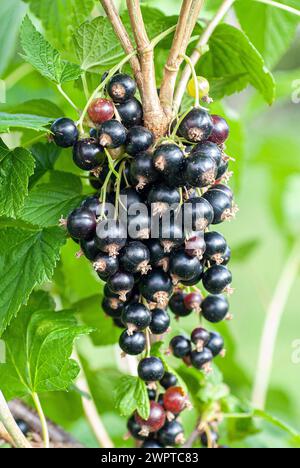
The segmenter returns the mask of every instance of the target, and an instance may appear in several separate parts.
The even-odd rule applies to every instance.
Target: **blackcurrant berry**
[[[180,445],[184,443],[185,442],[184,435],[184,431],[183,426],[176,420],[172,420],[174,421],[166,422],[166,423],[163,428],[159,431],[158,435],[158,439],[161,444],[165,446],[171,446]]]
[[[105,314],[112,318],[120,319],[124,308],[124,303],[118,299],[105,297],[102,302],[102,308]],[[122,328],[124,328],[123,322],[122,324]]]
[[[174,356],[181,359],[186,356],[191,352],[191,344],[190,340],[189,340],[183,336],[179,335],[180,336],[176,336],[171,340],[170,345],[170,349]]]
[[[105,219],[98,224],[96,236],[96,243],[99,248],[102,252],[107,253],[111,256],[117,256],[122,248],[126,245],[126,231],[121,223],[118,222],[114,223],[107,223]]]
[[[216,447],[218,443],[219,439],[219,435],[215,432],[216,431],[210,430],[210,434],[208,438],[208,434],[205,432],[202,433],[200,438],[202,443],[203,447],[208,448],[210,444],[214,447]]]
[[[151,220],[146,209],[142,210],[143,211],[137,210],[138,214],[128,216],[127,220],[128,224],[128,233],[130,238],[136,240],[144,241],[149,239],[151,231]],[[134,211],[134,206],[133,209]]]
[[[206,247],[205,241],[203,235],[199,235],[188,239],[185,243],[185,252],[188,256],[192,257],[196,257],[200,260],[202,260]]]
[[[101,146],[112,149],[120,147],[125,144],[126,138],[126,129],[121,123],[116,120],[111,120],[104,122],[101,126],[99,130],[99,141]]]
[[[109,288],[114,292],[118,294],[120,299],[121,300],[125,302],[126,300],[126,295],[133,290],[135,280],[133,275],[128,273],[122,272],[117,272],[116,274],[109,278],[108,283]]]
[[[95,270],[99,275],[102,280],[107,280],[113,275],[118,272],[119,268],[119,262],[117,257],[109,256],[108,254],[100,253],[95,260],[93,266]]]
[[[201,308],[201,304],[203,300],[203,299],[202,295],[198,292],[194,292],[187,294],[184,299],[184,303],[186,308],[191,311],[193,311],[200,312]]]
[[[211,142],[207,141],[206,142],[202,142],[196,145],[192,151],[192,155],[195,154],[202,157],[209,157],[214,160],[217,167],[220,165],[223,155],[222,151],[219,146]]]
[[[147,388],[147,392],[148,394],[149,400],[156,400],[157,394],[156,390],[154,389]]]
[[[225,319],[229,311],[229,304],[226,298],[220,295],[216,296],[207,296],[202,303],[201,308],[203,317],[207,320],[212,323],[216,323],[220,322]]]
[[[188,407],[190,404],[188,397],[182,387],[176,386],[168,388],[164,395],[163,401],[164,403],[164,407],[166,411],[172,413],[173,415],[177,415],[181,413],[184,409]]]
[[[119,341],[119,345],[123,352],[126,354],[135,356],[140,354],[145,350],[146,344],[146,340],[145,335],[141,332],[135,332],[131,335],[128,335],[127,330],[125,330],[121,335]]]
[[[229,135],[229,127],[225,119],[220,116],[216,115],[211,115],[213,126],[211,134],[209,137],[209,141],[213,142],[219,145],[222,145],[227,139]]]
[[[78,132],[77,128],[75,124],[71,119],[65,118],[59,118],[51,126],[50,130],[53,136],[54,141],[57,146],[65,148],[72,147],[76,142],[78,138]]]
[[[113,101],[117,103],[121,103],[126,101],[134,96],[136,92],[137,88],[136,82],[129,75],[123,74],[115,74],[107,86],[108,93],[113,100]]]
[[[180,195],[180,191],[176,188],[171,188],[166,185],[162,184],[158,184],[153,186],[149,192],[147,201],[152,208],[152,212],[153,216],[158,215],[162,216],[165,213],[172,207],[174,208],[177,205],[179,205],[181,199]]]
[[[226,267],[222,265],[214,265],[206,270],[203,276],[203,284],[206,290],[210,293],[216,295],[226,291],[230,292],[229,288],[232,281],[232,275],[230,271]]]
[[[121,118],[123,124],[126,128],[130,128],[134,126],[141,126],[143,122],[143,108],[140,102],[136,98],[132,98],[123,103],[117,104],[116,107],[117,111]]]
[[[225,221],[233,218],[233,209],[232,211],[233,205],[232,201],[227,194],[220,190],[211,189],[206,192],[203,196],[211,205],[213,209],[214,213],[214,218],[212,224],[219,224]]]
[[[158,307],[165,308],[167,305],[173,289],[172,281],[169,275],[163,271],[159,269],[153,269],[147,276],[143,276],[139,284],[140,292],[145,299],[151,302],[158,304]]]
[[[197,257],[191,257],[186,254],[184,250],[180,250],[175,252],[171,255],[170,262],[170,273],[172,277],[174,285],[181,281],[188,281],[192,280],[195,276],[200,277],[203,271],[203,267]]]
[[[162,217],[161,221],[160,232],[160,242],[166,254],[170,254],[172,250],[183,245],[185,238],[183,227],[181,222],[176,219],[171,218],[170,223],[165,223]]]
[[[165,447],[157,441],[153,439],[148,439],[142,444],[141,448],[146,449],[160,449]]]
[[[166,258],[166,254],[164,249],[159,240],[153,239],[149,239],[146,243],[148,249],[150,254],[150,261],[151,265],[156,266],[158,266],[159,262],[160,262]]]
[[[222,264],[222,257],[225,253],[227,248],[227,243],[223,235],[217,232],[208,232],[204,234],[206,246],[205,257],[206,260],[214,262],[218,264]]]
[[[228,197],[233,201],[234,195],[231,189],[228,185],[222,184],[217,184],[213,186],[212,189],[216,190],[220,190],[227,194]]]
[[[137,190],[143,190],[144,188],[157,181],[158,175],[154,167],[153,162],[152,154],[150,153],[142,152],[136,156],[131,163],[130,170],[130,177],[133,184]]]
[[[177,178],[179,174],[181,174],[184,169],[185,165],[185,159],[184,155],[182,151],[177,145],[173,144],[163,144],[158,147],[155,152],[153,157],[154,165],[157,171],[163,175],[165,181],[168,185],[173,187],[176,186]]]
[[[95,176],[95,174],[91,173],[89,175],[89,182],[92,188],[93,188],[98,191],[99,190],[101,189],[103,184],[99,177]]]
[[[203,272],[199,272],[201,273],[197,273],[189,280],[181,280],[181,284],[187,287],[190,287],[198,285],[202,278]]]
[[[122,189],[120,193],[120,197],[122,201],[122,205],[126,208],[126,211],[130,210],[130,208],[134,205],[138,205],[143,203],[143,199],[141,195],[134,189],[130,187],[129,187]]]
[[[21,419],[17,419],[16,422],[17,425],[21,431],[25,436],[30,432],[30,428],[27,422]]]
[[[194,344],[196,345],[196,349],[198,352],[202,352],[204,348],[204,347],[208,347],[208,343],[210,339],[211,335],[208,331],[200,327],[195,329],[194,329],[191,335],[191,339]]]
[[[141,126],[135,126],[130,128],[127,135],[126,146],[126,151],[129,155],[134,156],[142,152],[147,151],[151,147],[154,142],[154,136],[151,131]]]
[[[82,202],[81,207],[90,211],[93,212],[96,217],[98,217],[100,214],[100,204],[99,197],[96,195],[94,195],[87,198]]]
[[[212,353],[214,357],[219,356],[217,355],[221,354],[224,349],[224,341],[222,337],[219,333],[215,332],[211,332],[210,335],[209,340],[206,346]]]
[[[224,254],[221,255],[220,261],[221,262],[216,262],[213,260],[209,263],[213,264],[220,263],[224,266],[228,265],[231,259],[231,250],[229,246],[227,246]]]
[[[198,352],[200,351],[195,350],[191,352],[191,359],[192,365],[197,369],[202,370],[209,370],[209,364],[211,363],[213,359],[213,355],[211,351],[207,348],[204,348],[203,351]]]
[[[179,292],[174,294],[171,298],[169,302],[169,307],[170,309],[176,317],[183,317],[187,316],[191,314],[191,311],[186,308],[184,300],[185,299],[185,295],[183,292]]]
[[[152,312],[150,327],[151,332],[155,335],[160,335],[165,333],[168,329],[170,325],[170,317],[168,313],[165,310],[161,309],[153,309]]]
[[[195,153],[190,155],[186,162],[186,166],[184,174],[184,178],[187,184],[192,187],[201,188],[207,187],[215,182],[217,175],[217,166],[215,161],[211,157],[207,156],[203,156],[199,153]]]
[[[156,432],[162,428],[165,424],[166,416],[165,412],[162,406],[156,402],[152,401],[150,403],[150,414],[147,420],[143,419],[136,411],[135,418],[136,422],[140,425],[142,429],[140,434],[147,436],[151,433]]]
[[[143,243],[139,241],[131,242],[123,249],[120,258],[120,263],[122,268],[126,271],[130,273],[136,273],[147,274],[151,268],[149,264],[150,258],[150,254],[148,249]]]
[[[185,225],[188,230],[197,232],[206,230],[207,228],[212,222],[214,218],[214,213],[213,208],[210,204],[205,198],[201,197],[194,197],[196,198],[191,198],[186,202],[184,203],[183,208],[184,219]]]
[[[224,159],[222,159],[220,165],[218,167],[217,173],[216,180],[219,181],[224,177],[228,170],[229,166],[229,161],[227,161]]]
[[[168,388],[176,386],[178,381],[177,377],[173,374],[169,372],[165,372],[164,376],[163,377],[160,381],[161,386],[165,389],[167,390]]]
[[[71,237],[82,240],[82,239],[87,240],[91,239],[94,237],[97,225],[96,218],[93,212],[90,211],[83,208],[78,208],[69,215],[67,219],[67,229]]]
[[[140,378],[146,382],[155,382],[161,380],[164,374],[164,366],[161,360],[161,359],[151,356],[153,357],[148,357],[143,359],[139,362],[138,369],[138,374]]]
[[[106,121],[111,120],[113,117],[115,112],[113,102],[107,99],[98,98],[98,99],[93,100],[89,107],[88,112],[88,114],[92,122],[96,124],[101,124]]]
[[[179,131],[180,136],[191,142],[197,143],[208,139],[212,132],[213,126],[212,120],[209,114],[205,109],[195,108],[190,111],[180,124]]]
[[[149,310],[143,304],[137,303],[132,303],[124,307],[122,314],[122,320],[124,324],[128,330],[128,334],[132,334],[135,331],[139,331],[143,330],[149,326],[151,321],[151,314]]]
[[[104,159],[104,154],[103,149],[100,145],[96,143],[94,139],[85,139],[77,141],[73,148],[73,161],[79,168],[83,170],[90,171],[98,167],[103,163]]]
[[[130,434],[134,439],[144,441],[146,440],[146,436],[142,436],[140,433],[142,429],[140,425],[136,422],[134,414],[128,421],[127,424],[127,428]]]
[[[93,239],[85,240],[84,239],[80,241],[80,246],[82,251],[87,259],[91,261],[95,261],[96,258],[100,252],[100,251],[96,243],[95,238],[91,238]]]

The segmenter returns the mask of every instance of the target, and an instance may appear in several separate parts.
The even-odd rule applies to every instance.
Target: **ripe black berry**
[[[233,192],[229,186],[224,184],[217,184],[213,186],[212,189],[216,190],[220,190],[227,194],[228,197],[232,200],[233,200],[234,196]]]
[[[177,377],[173,374],[169,372],[165,372],[164,376],[163,377],[160,381],[160,383],[165,390],[166,388],[166,390],[171,387],[176,386],[178,381]]]
[[[173,288],[172,283],[170,276],[163,271],[159,269],[153,269],[147,276],[143,276],[139,285],[140,292],[144,298],[151,302],[157,303],[158,307],[165,308],[167,305]]]
[[[210,333],[206,330],[202,328],[198,328],[194,329],[191,335],[191,339],[194,344],[196,345],[196,349],[198,352],[202,352],[204,348],[204,347],[208,347],[208,343],[211,337]]]
[[[126,152],[133,156],[139,153],[146,151],[151,147],[154,142],[154,137],[151,131],[141,126],[135,126],[130,128],[128,132],[126,143]]]
[[[176,336],[171,340],[170,345],[170,349],[175,357],[179,358],[183,358],[188,355],[191,351],[191,343],[188,339],[183,336],[179,335],[180,336]]]
[[[127,212],[133,205],[138,205],[144,202],[140,194],[134,189],[130,187],[126,188],[122,189],[120,193],[120,197],[122,198],[122,204],[126,208]]]
[[[153,158],[154,165],[157,171],[163,175],[165,181],[168,185],[173,187],[176,186],[176,182],[178,181],[178,175],[180,175],[184,169],[185,165],[185,159],[184,155],[182,151],[177,145],[173,144],[163,144],[158,147],[155,152]]]
[[[127,424],[127,428],[131,436],[135,439],[144,441],[145,439],[146,441],[146,436],[142,436],[140,433],[142,429],[140,425],[136,422],[134,415],[128,420]]]
[[[217,171],[217,172],[216,180],[218,181],[220,180],[224,177],[228,170],[229,166],[229,161],[227,161],[224,159],[222,159]]]
[[[203,109],[193,108],[189,113],[183,120],[180,125],[179,130],[179,134],[188,141],[196,143],[207,140],[211,134],[213,127],[212,120],[208,112]]]
[[[149,239],[151,230],[151,220],[147,211],[147,210],[143,209],[141,213],[140,210],[137,210],[137,214],[128,216],[128,233],[130,238],[136,240],[144,241]],[[134,206],[133,209],[135,212]]]
[[[205,259],[214,262],[218,264],[222,264],[222,257],[225,253],[227,248],[227,243],[223,235],[217,232],[208,232],[204,234],[205,243],[206,243]]]
[[[25,436],[29,433],[30,429],[30,428],[26,421],[25,421],[21,419],[17,419],[16,422],[16,423],[21,431]]]
[[[121,123],[116,120],[111,120],[104,122],[101,126],[99,130],[99,141],[101,146],[106,147],[112,149],[120,147],[125,144],[126,138],[126,129]]]
[[[149,239],[146,244],[148,249],[150,253],[150,261],[151,265],[155,266],[159,266],[159,262],[166,258],[166,254],[164,249],[159,240],[153,239]]]
[[[134,241],[136,242],[131,242],[124,248],[120,257],[120,263],[122,268],[126,271],[133,274],[138,273],[147,274],[151,268],[149,264],[150,258],[150,254],[148,249],[143,243],[139,241]]]
[[[77,128],[75,124],[71,119],[65,118],[58,118],[52,125],[50,130],[53,135],[53,138],[56,145],[64,148],[71,147],[75,144],[78,138],[78,132]]]
[[[142,429],[141,431],[141,435],[146,435],[146,437],[150,433],[156,432],[164,426],[166,418],[166,415],[163,407],[158,403],[150,400],[150,414],[147,420],[143,419],[136,411],[135,418],[136,422],[140,425]]]
[[[144,350],[146,346],[146,340],[145,335],[141,332],[135,332],[131,335],[128,335],[128,333],[126,329],[121,335],[119,341],[119,345],[123,352],[129,355],[137,355],[141,354]]]
[[[146,449],[160,449],[165,447],[157,441],[153,439],[148,439],[142,444],[141,448]]]
[[[138,374],[141,379],[147,382],[153,382],[161,380],[164,374],[164,366],[162,362],[159,358],[155,357],[149,357],[141,360],[138,366]]]
[[[170,317],[168,313],[165,310],[161,309],[154,309],[152,312],[150,327],[151,332],[155,335],[160,335],[166,332],[168,329],[170,325]]]
[[[218,295],[217,296],[211,295],[213,296],[207,296],[202,303],[201,309],[203,317],[207,320],[212,323],[217,323],[225,319],[229,311],[229,304],[227,300],[224,296]]]
[[[205,370],[205,367],[208,371],[209,367],[206,365],[210,364],[213,359],[213,355],[211,351],[207,348],[204,348],[202,352],[201,350],[200,352],[196,350],[192,351],[191,356],[191,360],[192,364],[195,368],[200,370],[203,369]]]
[[[209,340],[206,346],[212,353],[214,357],[219,356],[217,355],[221,354],[224,349],[224,341],[222,337],[219,333],[215,332],[211,332],[210,335]]]
[[[232,276],[229,270],[225,266],[221,265],[214,265],[207,270],[203,275],[203,284],[205,288],[209,293],[214,294],[220,294],[228,289],[232,281]]]
[[[210,431],[210,437],[208,438],[208,436],[206,432],[203,432],[200,437],[202,445],[206,448],[207,448],[211,443],[213,447],[216,447],[219,440],[219,436],[215,431],[211,430]],[[210,438],[210,441],[209,439]]]
[[[71,213],[68,217],[67,222],[67,229],[71,237],[82,240],[82,239],[86,240],[90,239],[94,237],[97,223],[95,215],[90,211],[83,208],[78,208]]]
[[[207,191],[203,196],[211,205],[213,209],[214,213],[214,218],[212,224],[219,224],[227,220],[232,219],[233,215],[232,209],[233,205],[232,206],[232,201],[227,194],[220,190],[210,189],[212,190]]]
[[[123,272],[117,272],[116,274],[109,278],[108,283],[108,285],[112,292],[113,292],[119,295],[120,300],[124,301],[125,303],[126,299],[126,295],[130,292],[131,292],[134,286],[134,276],[131,274]]]
[[[227,246],[224,254],[221,255],[220,261],[223,266],[225,266],[230,262],[231,256],[231,250],[229,246]],[[219,262],[211,261],[211,265]]]
[[[118,272],[119,268],[119,262],[117,257],[109,256],[108,254],[100,253],[95,260],[93,266],[95,270],[98,274],[102,280],[106,280],[113,275]]]
[[[201,197],[194,197],[185,202],[183,206],[183,215],[184,213],[185,226],[190,226],[191,230],[196,232],[203,231],[211,224],[214,218],[214,213],[213,208],[209,202],[205,198]]]
[[[165,252],[165,253],[169,254],[174,249],[183,245],[185,238],[184,231],[182,225],[182,223],[175,219],[171,218],[170,223],[166,223],[161,220],[160,233],[160,242]]]
[[[100,252],[100,251],[96,243],[95,238],[91,238],[93,239],[85,240],[84,239],[80,241],[80,246],[82,251],[87,259],[91,261],[95,261],[96,258]]]
[[[179,190],[176,188],[171,188],[166,185],[162,184],[158,184],[153,186],[150,191],[147,200],[150,205],[152,205],[152,212],[153,216],[158,215],[162,216],[169,209],[174,206],[179,204],[181,199]]]
[[[199,188],[207,187],[215,182],[217,175],[217,167],[215,160],[208,156],[204,156],[200,153],[197,152],[190,155],[186,162],[186,166],[184,174],[184,179],[189,186]]]
[[[103,163],[104,159],[104,155],[103,150],[100,145],[96,143],[94,139],[85,139],[77,141],[73,148],[73,158],[74,162],[79,168],[83,170],[90,171],[98,167]]]
[[[186,240],[185,247],[185,253],[191,257],[196,257],[200,260],[202,260],[206,247],[205,241],[203,235],[199,235]]]
[[[118,222],[114,223],[107,223],[105,219],[98,224],[96,236],[96,243],[99,248],[102,252],[107,253],[111,256],[117,256],[122,248],[126,245],[126,231],[122,225]]]
[[[122,313],[122,320],[124,324],[128,330],[128,334],[132,334],[135,331],[139,331],[143,330],[149,326],[151,321],[151,314],[149,310],[142,304],[138,303],[131,303],[125,307]]]
[[[175,252],[171,255],[170,262],[170,273],[172,277],[174,285],[181,281],[188,281],[192,280],[195,276],[200,277],[203,271],[203,267],[197,257],[191,257],[186,254],[184,250],[180,250]]]
[[[176,317],[183,317],[187,316],[191,314],[190,310],[186,308],[184,300],[185,299],[185,295],[183,292],[179,292],[174,294],[171,298],[169,302],[169,307],[170,309]]]
[[[183,444],[185,440],[184,439],[184,431],[183,426],[176,420],[172,420],[174,421],[166,422],[166,423],[163,428],[159,431],[158,435],[158,439],[161,444],[165,446],[173,446]]]
[[[86,209],[94,213],[94,214],[97,218],[100,214],[100,203],[99,198],[97,195],[93,195],[93,196],[88,197],[83,201],[81,206]]]
[[[202,278],[203,272],[201,271],[202,272],[198,272],[189,280],[181,280],[181,284],[187,287],[190,287],[198,285]]]
[[[102,307],[105,314],[112,318],[120,319],[124,308],[124,303],[118,299],[105,297],[102,302]],[[122,323],[122,328],[124,328],[123,324]]]
[[[223,154],[222,151],[219,146],[211,142],[207,141],[198,144],[195,146],[191,154],[198,154],[198,156],[205,157],[209,157],[214,160],[217,167],[220,165],[222,158]]]
[[[113,100],[113,101],[117,103],[121,103],[126,101],[134,96],[136,92],[137,88],[136,83],[129,75],[123,74],[115,74],[107,86],[108,93]]]
[[[130,177],[134,186],[135,186],[137,190],[142,190],[154,182],[158,180],[158,175],[154,167],[153,162],[152,154],[150,153],[142,152],[137,155],[132,162],[130,168]]]
[[[229,127],[225,119],[220,116],[216,115],[212,115],[211,117],[213,125],[212,132],[209,138],[209,141],[213,142],[219,145],[222,145],[227,139],[229,135]]]
[[[123,124],[126,128],[130,128],[134,126],[141,126],[143,122],[143,108],[140,102],[136,98],[132,98],[125,102],[116,105],[116,108],[121,118]]]

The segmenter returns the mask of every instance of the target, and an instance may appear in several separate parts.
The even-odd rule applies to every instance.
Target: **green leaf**
[[[258,239],[250,239],[252,240],[245,241],[239,244],[240,245],[235,245],[232,250],[232,257],[233,261],[242,262],[246,261],[253,253],[258,247],[260,244],[260,240]]]
[[[15,0],[3,1],[0,2],[0,55],[1,59],[0,64],[0,76],[3,76],[3,73],[6,69],[12,56],[13,56],[16,46],[19,29],[23,16],[26,10],[26,6],[19,0]]]
[[[29,183],[29,187],[32,188],[38,181],[40,179],[46,174],[46,172],[54,169],[55,162],[56,162],[59,156],[61,149],[53,143],[37,143],[31,147],[31,152],[33,156],[35,161],[35,165],[34,174],[30,178]]]
[[[121,416],[130,416],[137,410],[140,416],[144,419],[148,419],[150,412],[150,406],[146,383],[137,377],[125,376],[120,379],[115,392],[116,403],[116,407],[119,412]]]
[[[53,274],[55,266],[59,258],[59,251],[65,241],[65,234],[61,228],[50,228],[39,230],[35,227],[5,227],[0,230],[0,336],[17,313],[22,305],[26,303],[34,287],[50,280]]]
[[[253,413],[254,417],[258,417],[289,434],[294,440],[295,443],[299,444],[300,442],[300,433],[298,432],[290,426],[276,417],[264,411],[256,409]]]
[[[53,118],[34,115],[26,114],[11,114],[3,112],[0,112],[0,133],[6,133],[12,128],[30,129],[35,131],[42,132],[47,132],[48,130],[47,128],[53,119]]]
[[[18,317],[11,324],[2,337],[5,343],[6,353],[6,363],[0,365],[0,387],[8,399],[16,397],[23,397],[28,394],[54,391],[67,390],[80,371],[77,363],[70,359],[74,340],[80,336],[89,333],[89,328],[78,326],[77,322],[72,313],[67,311],[56,312],[53,310],[37,309],[36,304],[32,309],[30,302],[27,306],[22,308]]]
[[[251,0],[240,0],[235,3],[235,9],[237,16],[242,28],[254,45],[262,55],[269,67],[274,67],[290,46],[295,36],[298,23],[300,19],[292,14],[272,6],[258,3]],[[285,1],[285,4],[290,3]]]
[[[20,214],[21,219],[35,225],[42,227],[57,226],[61,217],[67,216],[73,209],[79,205],[82,200],[82,186],[81,179],[77,176],[67,173],[59,173],[53,172],[49,183],[42,184],[35,187],[31,190],[26,200],[23,208]]]
[[[118,343],[121,332],[114,324],[112,319],[110,317],[106,317],[101,309],[101,295],[94,295],[75,303],[72,307],[77,311],[80,318],[84,324],[92,327],[95,331],[91,334],[91,338],[95,346],[105,346]]]
[[[209,45],[210,49],[199,62],[198,69],[206,77],[213,82],[216,80],[223,80],[223,86],[218,88],[218,96],[221,97],[242,91],[249,83],[262,94],[266,101],[270,104],[274,101],[275,85],[272,74],[268,71],[260,54],[244,33],[234,27],[227,24],[221,24],[216,29],[210,40]]]
[[[81,74],[81,70],[79,66],[61,59],[59,52],[51,46],[35,28],[28,16],[26,16],[22,24],[21,31],[21,43],[25,54],[24,59],[30,63],[35,68],[45,77],[57,84],[60,85],[66,82],[76,80]]]
[[[16,217],[24,203],[25,198],[28,193],[28,185],[29,177],[34,173],[34,160],[30,152],[23,148],[18,148],[11,150],[7,147],[0,138],[0,216]]]
[[[50,101],[46,99],[35,99],[19,103],[12,106],[4,106],[3,110],[11,114],[24,114],[35,115],[49,118],[54,119],[65,116],[63,112],[57,105]]]

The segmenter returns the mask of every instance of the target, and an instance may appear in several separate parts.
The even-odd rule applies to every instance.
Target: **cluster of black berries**
[[[100,279],[106,282],[102,306],[105,313],[112,318],[117,326],[124,328],[119,343],[124,354],[139,355],[145,352],[152,335],[161,335],[168,331],[170,324],[169,308],[178,318],[199,312],[208,322],[217,323],[229,317],[229,304],[223,293],[230,293],[232,277],[227,267],[231,253],[224,236],[208,229],[234,217],[236,210],[231,189],[226,185],[229,159],[224,152],[224,144],[230,131],[225,120],[218,116],[212,116],[203,108],[195,108],[173,123],[170,135],[155,143],[154,135],[143,125],[143,108],[135,96],[136,84],[131,77],[123,74],[116,74],[107,83],[106,92],[110,97],[93,100],[89,108],[87,125],[93,125],[88,138],[80,138],[75,123],[68,119],[58,119],[51,128],[54,141],[63,148],[73,146],[73,159],[79,168],[90,171],[91,186],[98,192],[83,201],[82,205],[71,213],[65,223],[70,236],[80,244],[82,253],[91,261]],[[191,341],[183,337],[174,337],[170,347],[174,354],[198,369],[206,370],[213,357],[222,353],[224,343],[219,335],[196,329],[190,338],[197,348],[192,350]],[[138,376],[148,384],[162,380],[165,371],[162,360],[142,355],[138,370]],[[201,282],[208,295],[204,298],[198,287]],[[157,403],[152,399],[151,408],[157,409]],[[160,423],[164,422],[162,405]],[[153,225],[157,232],[153,236]]]
[[[159,383],[163,391],[159,393],[158,389],[149,388],[148,393],[150,401],[150,415],[148,419],[144,420],[139,416],[137,412],[128,420],[127,426],[129,435],[141,443],[141,448],[163,448],[169,446],[177,446],[184,443],[184,429],[178,418],[185,409],[191,407],[188,397],[184,390],[177,383],[177,378],[169,372],[165,372]]]

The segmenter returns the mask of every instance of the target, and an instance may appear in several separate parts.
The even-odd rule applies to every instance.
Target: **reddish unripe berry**
[[[156,432],[161,429],[164,425],[166,420],[166,414],[163,407],[158,403],[154,401],[150,401],[150,414],[147,420],[143,419],[138,413],[135,414],[135,418],[136,422],[142,427],[140,435],[144,435],[148,437],[149,433]]]
[[[209,141],[220,145],[224,143],[227,139],[229,135],[229,128],[228,124],[225,119],[220,116],[216,115],[212,115],[211,117],[213,122],[213,129],[211,134],[209,138]]]
[[[175,415],[177,415],[183,411],[189,404],[188,396],[187,396],[182,387],[170,387],[165,393],[163,399],[164,408],[169,412]]]
[[[191,337],[192,342],[196,345],[196,348],[198,352],[202,352],[204,348],[208,343],[211,337],[210,333],[206,330],[200,327],[198,328],[197,328],[192,332]]]
[[[184,303],[186,308],[190,311],[193,311],[200,312],[201,304],[203,300],[203,298],[201,294],[197,292],[195,292],[188,294],[184,299]]]
[[[204,236],[198,237],[197,236],[187,240],[185,244],[185,250],[186,254],[192,257],[196,257],[200,260],[202,260],[204,254],[206,249],[206,245],[205,243]]]
[[[115,111],[112,101],[105,99],[100,98],[94,100],[89,107],[88,112],[90,118],[94,123],[99,124],[100,124],[113,118]]]

